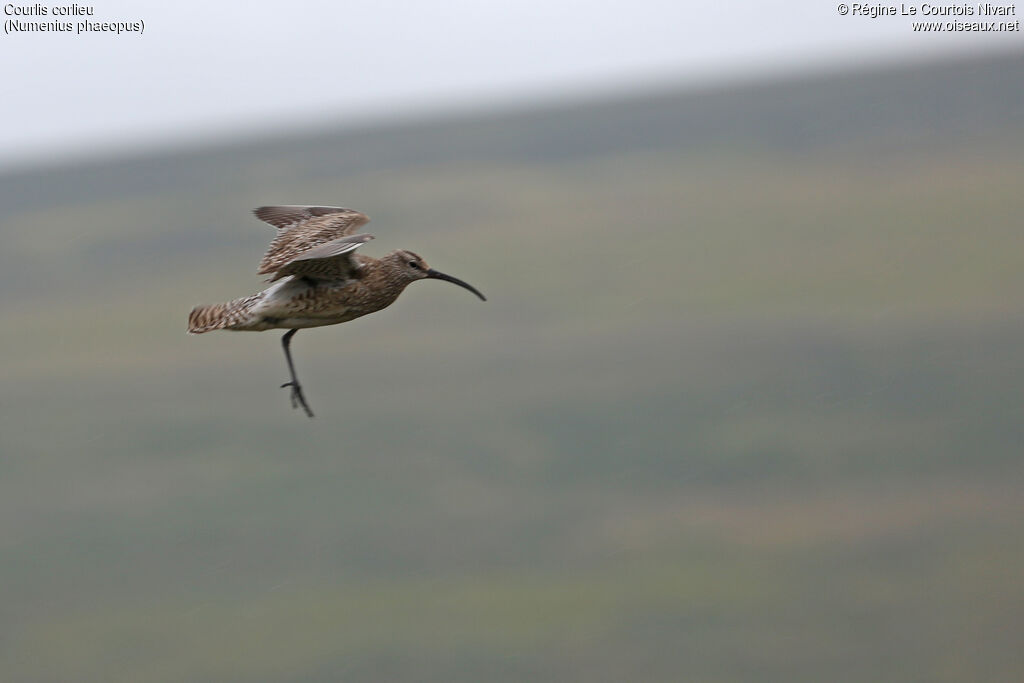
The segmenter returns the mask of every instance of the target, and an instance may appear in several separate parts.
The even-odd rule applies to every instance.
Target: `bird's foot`
[[[281,385],[281,388],[287,387],[291,387],[291,401],[293,409],[298,408],[300,405],[304,410],[308,417],[313,418],[314,416],[306,401],[302,391],[301,385],[296,381],[290,381]]]

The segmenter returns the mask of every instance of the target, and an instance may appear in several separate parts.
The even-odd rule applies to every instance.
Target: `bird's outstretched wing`
[[[303,251],[300,255],[278,268],[270,281],[274,281],[289,275],[330,280],[348,280],[359,267],[352,258],[355,250],[374,237],[367,234],[346,236]]]
[[[260,219],[278,228],[278,232],[261,261],[258,272],[262,274],[279,272],[285,265],[298,260],[307,260],[304,255],[311,250],[353,235],[355,231],[369,221],[368,216],[356,211],[339,207],[307,206],[264,206],[254,210],[255,215]],[[332,256],[348,260],[347,254],[367,240],[363,239],[347,250]],[[310,259],[329,258],[321,255],[309,257]],[[349,263],[347,267],[356,267],[354,263]],[[284,275],[276,275],[275,279]]]

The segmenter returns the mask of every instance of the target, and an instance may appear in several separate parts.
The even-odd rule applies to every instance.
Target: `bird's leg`
[[[291,400],[293,409],[301,406],[310,418],[314,417],[313,413],[306,402],[302,390],[301,386],[297,378],[290,352],[290,342],[292,337],[298,330],[292,329],[285,333],[282,339],[282,343],[291,376],[291,381],[282,384],[281,387],[291,387]]]

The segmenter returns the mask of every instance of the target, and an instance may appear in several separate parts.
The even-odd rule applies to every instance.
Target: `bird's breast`
[[[348,321],[379,310],[393,303],[398,294],[377,289],[360,280],[332,281],[305,281],[294,277],[278,282],[264,291],[262,299],[254,313],[273,321],[276,327],[309,327],[334,324]]]

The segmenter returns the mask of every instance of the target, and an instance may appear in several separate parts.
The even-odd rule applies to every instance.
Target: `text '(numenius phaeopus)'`
[[[105,34],[142,34],[145,30],[145,22],[142,18],[129,20],[107,20],[97,17],[95,6],[78,4],[48,5],[37,3],[30,5],[7,3],[4,7],[5,20],[3,29],[6,34],[28,33]]]

